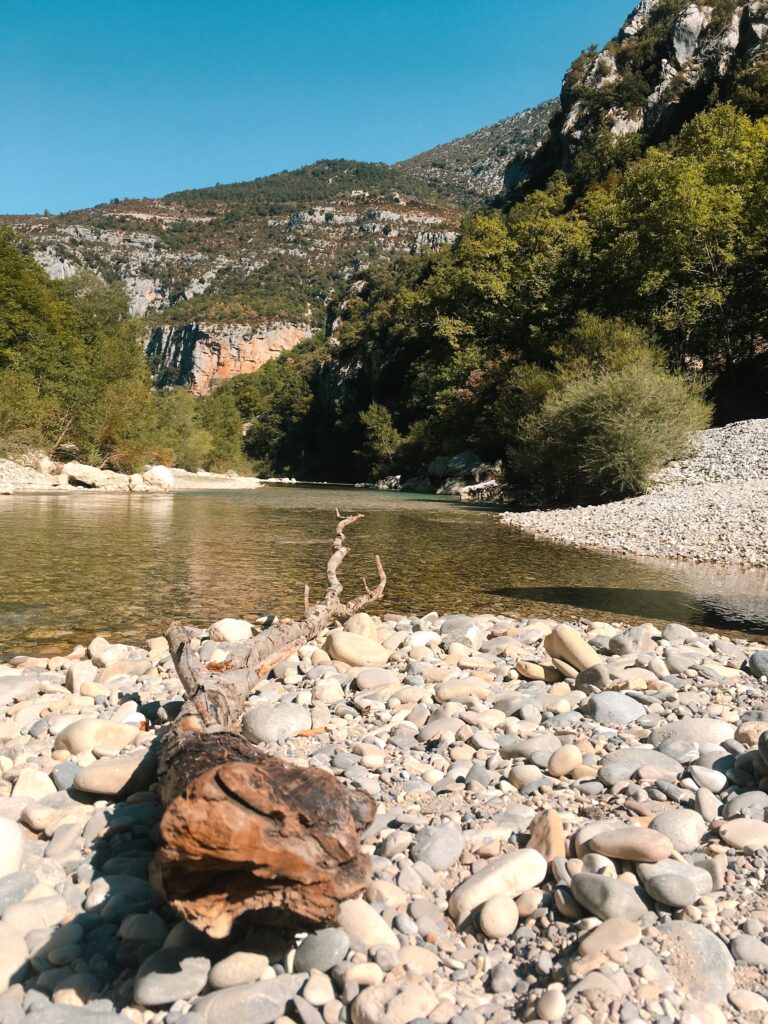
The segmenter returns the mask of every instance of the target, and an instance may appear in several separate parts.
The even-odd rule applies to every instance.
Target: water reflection
[[[374,573],[374,553],[380,553],[390,577],[384,610],[494,611],[519,614],[640,620],[672,620],[712,627],[768,632],[768,573],[615,557],[541,542],[499,525],[495,515],[442,499],[374,492],[279,487],[253,492],[159,496],[75,494],[0,498],[0,644],[3,650],[59,651],[98,632],[112,638],[141,640],[164,629],[174,616],[203,625],[225,614],[252,616],[266,611],[300,615],[305,581],[318,596],[324,588],[324,570],[336,508],[364,512],[367,519],[355,529],[353,549],[344,569],[350,590],[357,590],[359,577]]]

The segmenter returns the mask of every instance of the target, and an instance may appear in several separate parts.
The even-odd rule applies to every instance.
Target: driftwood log
[[[162,741],[159,769],[160,794],[165,808],[160,825],[161,840],[153,864],[153,882],[189,923],[215,937],[228,936],[235,920],[248,911],[271,908],[308,922],[329,923],[336,919],[341,901],[358,895],[370,881],[370,861],[360,850],[360,832],[373,820],[374,804],[367,794],[350,789],[321,769],[296,766],[262,752],[236,731],[248,696],[272,667],[318,635],[326,627],[361,610],[383,594],[387,578],[377,555],[378,584],[349,602],[342,604],[338,570],[347,553],[344,530],[363,516],[340,517],[327,570],[328,587],[322,601],[310,606],[306,587],[304,619],[277,623],[235,649],[226,665],[203,665],[185,628],[175,622],[166,633],[176,668],[188,699]]]

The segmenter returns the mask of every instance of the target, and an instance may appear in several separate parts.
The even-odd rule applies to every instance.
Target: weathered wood
[[[382,595],[387,579],[377,556],[378,585],[343,605],[338,570],[346,554],[344,530],[362,516],[340,519],[327,569],[328,586],[323,601],[311,606],[306,598],[304,620],[278,623],[254,637],[223,672],[203,664],[192,648],[187,631],[175,622],[166,633],[174,662],[188,698],[178,719],[164,737],[159,769],[160,792],[165,808],[160,827],[161,840],[152,869],[152,879],[173,905],[190,923],[216,937],[228,936],[234,921],[247,911],[274,909],[305,921],[328,923],[336,919],[341,901],[359,894],[370,881],[370,859],[360,851],[360,833],[373,818],[375,804],[367,794],[351,789],[320,769],[299,767],[263,753],[235,731],[248,696],[257,682],[276,664],[337,619],[345,619]]]

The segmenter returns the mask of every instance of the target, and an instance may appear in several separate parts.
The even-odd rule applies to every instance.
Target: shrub
[[[615,500],[639,494],[647,490],[651,478],[666,462],[686,455],[691,432],[709,426],[710,410],[702,395],[702,388],[679,375],[669,374],[650,359],[638,359],[635,363],[602,374],[568,380],[561,376],[538,410],[522,420],[519,441],[508,457],[509,481],[525,485],[533,497],[546,502],[576,504]]]

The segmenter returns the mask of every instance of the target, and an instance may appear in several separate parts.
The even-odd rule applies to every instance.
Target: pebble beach
[[[94,640],[61,658],[13,658],[0,665],[0,1020],[5,1024],[241,1024],[505,1024],[516,1022],[713,1024],[768,1021],[768,651],[758,644],[660,622],[625,628],[621,623],[431,614],[423,616],[359,614],[276,666],[250,696],[241,732],[253,745],[293,763],[321,768],[373,797],[378,812],[361,839],[373,865],[370,882],[330,926],[298,932],[244,917],[228,939],[211,939],[178,918],[149,881],[161,810],[155,779],[157,742],[180,709],[183,693],[163,637],[137,647]],[[263,622],[224,620],[192,633],[204,662],[225,661]]]
[[[504,523],[547,539],[578,546],[600,548],[617,553],[761,567],[768,567],[768,419],[743,421],[697,433],[693,438],[691,457],[668,465],[658,475],[649,493],[618,502],[595,506],[501,514]]]

